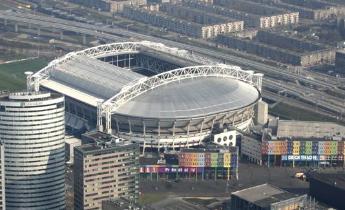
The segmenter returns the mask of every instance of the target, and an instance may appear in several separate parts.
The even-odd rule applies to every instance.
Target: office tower
[[[64,97],[58,94],[54,94],[45,92],[20,92],[0,95],[0,139],[3,141],[5,149],[5,171],[6,209],[28,209],[32,210],[41,209],[65,209],[65,180],[64,175],[65,171],[65,167],[64,163],[65,159],[64,140],[65,129],[64,124]]]
[[[6,210],[5,201],[5,173],[4,168],[5,170],[4,157],[4,146],[1,142],[0,145],[0,209],[5,210]]]
[[[101,209],[103,200],[121,197],[128,199],[135,202],[138,196],[138,185],[139,171],[138,167],[139,163],[139,146],[128,141],[121,140],[113,136],[99,132],[94,132],[84,135],[84,137],[93,140],[93,143],[83,145],[75,148],[74,153],[74,210]]]

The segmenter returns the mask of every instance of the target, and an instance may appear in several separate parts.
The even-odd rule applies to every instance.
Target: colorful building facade
[[[230,150],[213,150],[193,149],[189,149],[183,150],[176,155],[178,160],[178,164],[172,165],[167,164],[161,165],[142,165],[140,168],[140,172],[143,176],[150,177],[155,177],[158,179],[159,177],[176,178],[186,178],[205,179],[225,179],[229,180],[234,178],[238,178],[238,147],[231,147]]]
[[[345,146],[344,141],[328,140],[290,140],[280,140],[262,141],[262,148],[263,162],[269,165],[295,165],[295,163],[306,165],[324,164],[331,165],[344,165]]]

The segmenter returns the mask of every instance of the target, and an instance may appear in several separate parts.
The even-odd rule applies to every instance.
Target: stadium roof
[[[122,68],[116,66],[99,60],[95,58],[92,58],[81,55],[77,55],[70,60],[61,64],[56,66],[55,69],[51,73],[51,79],[63,83],[71,85],[77,89],[86,91],[96,96],[105,98],[109,98],[120,91],[122,87],[134,81],[145,77],[142,75],[134,72],[128,69]]]
[[[183,50],[157,43],[143,41],[141,42],[132,42],[112,43],[98,46],[75,52],[71,52],[62,57],[52,61],[45,67],[33,75],[29,74],[27,78],[28,89],[38,91],[40,86],[47,88],[94,107],[98,106],[97,119],[97,126],[102,127],[102,117],[105,117],[105,131],[111,133],[111,114],[128,115],[132,117],[173,119],[180,118],[198,118],[219,113],[231,113],[252,105],[260,99],[260,94],[263,74],[248,70],[243,70],[237,66],[220,64],[218,59],[211,59],[190,51]],[[129,54],[146,53],[151,54],[157,52],[153,57],[160,60],[162,52],[165,58],[174,65],[177,60],[179,64],[171,67],[181,66],[185,60],[185,67],[169,70],[153,76],[146,77],[129,69],[116,66],[100,60],[105,57]],[[170,55],[172,59],[168,59],[165,55]],[[159,68],[154,64],[151,68]]]
[[[196,117],[219,113],[221,112],[239,109],[252,104],[256,102],[260,97],[258,90],[249,84],[232,78],[227,77],[223,78],[219,77],[197,77],[199,78],[188,79],[172,82],[158,88],[153,89],[127,102],[126,105],[119,107],[116,112],[122,115],[126,115],[150,118],[183,118]]]

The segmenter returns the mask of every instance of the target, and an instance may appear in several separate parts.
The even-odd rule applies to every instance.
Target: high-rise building
[[[5,173],[4,168],[5,170],[4,157],[4,146],[1,142],[0,145],[0,209],[5,210],[6,210],[5,201]]]
[[[32,210],[39,209],[65,209],[65,163],[64,137],[65,133],[64,118],[64,97],[58,94],[43,92],[20,92],[0,95],[0,139],[3,141],[5,149],[4,153],[5,159],[5,171],[6,209],[28,209]]]
[[[82,210],[101,209],[103,200],[121,197],[128,199],[134,202],[137,200],[138,194],[139,164],[139,145],[127,141],[121,140],[113,136],[99,132],[93,132],[85,135],[82,137],[95,142],[75,147],[74,154],[74,210]]]

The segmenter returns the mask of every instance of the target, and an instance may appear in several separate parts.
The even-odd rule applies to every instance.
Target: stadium
[[[232,126],[237,129],[246,129],[252,121],[254,114],[254,107],[261,97],[262,74],[243,70],[237,66],[221,64],[215,59],[206,58],[190,51],[171,47],[158,43],[144,41],[140,42],[133,42],[113,43],[90,48],[80,51],[69,53],[62,57],[52,61],[47,66],[36,73],[27,75],[27,85],[29,90],[47,90],[64,94],[66,99],[66,125],[77,130],[83,128],[90,130],[95,128],[99,130],[117,135],[122,138],[128,139],[139,142],[144,149],[148,147],[157,148],[179,148],[200,145],[203,140],[210,135],[215,126],[220,127],[227,125]]]

